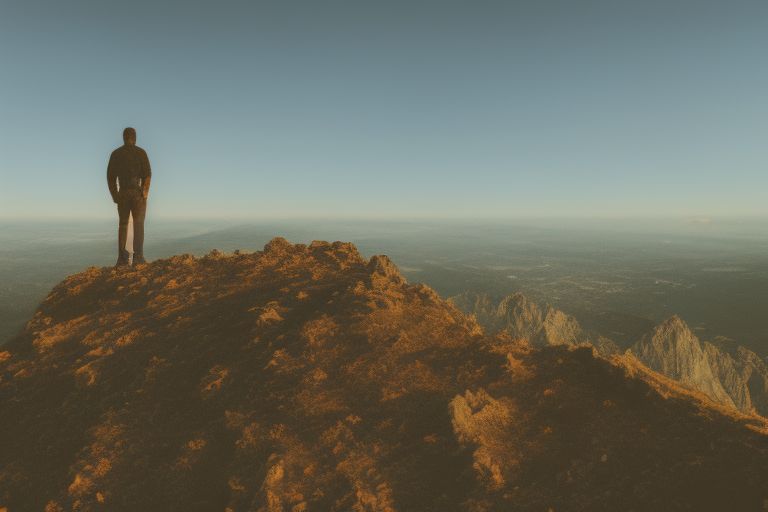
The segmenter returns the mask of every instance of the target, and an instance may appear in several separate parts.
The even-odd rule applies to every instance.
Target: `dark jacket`
[[[141,190],[148,182],[151,177],[151,169],[148,157],[145,151],[141,147],[123,145],[112,152],[108,164],[107,175],[108,187],[114,201],[117,202],[118,198],[118,183],[119,185],[119,191],[130,190]]]

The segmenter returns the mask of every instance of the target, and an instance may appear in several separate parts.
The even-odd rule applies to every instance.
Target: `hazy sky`
[[[105,170],[109,152],[120,144],[123,126],[137,127],[139,145],[147,150],[154,169],[149,215],[168,217],[360,216],[685,215],[768,214],[768,1],[706,0],[348,1],[130,1],[0,0],[0,217],[116,216],[106,187]]]

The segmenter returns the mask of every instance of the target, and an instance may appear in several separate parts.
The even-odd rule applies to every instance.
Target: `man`
[[[133,219],[133,265],[146,263],[143,253],[144,229],[144,222],[146,210],[146,205],[151,179],[151,169],[147,154],[144,150],[136,145],[136,132],[134,128],[129,127],[124,129],[123,134],[124,145],[114,150],[111,154],[108,165],[107,174],[108,187],[113,200],[117,205],[119,217],[118,242],[118,256],[116,267],[130,265],[129,254],[125,247],[127,239],[127,231],[129,220],[129,214]]]

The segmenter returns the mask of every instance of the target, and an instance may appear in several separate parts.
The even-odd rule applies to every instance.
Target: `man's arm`
[[[118,203],[117,197],[118,198],[117,178],[113,155],[110,155],[107,172],[107,179],[109,191],[111,196],[112,196],[113,202]]]
[[[151,180],[151,168],[147,153],[142,148],[141,152],[143,169],[144,173],[144,176],[142,180],[142,195],[144,199],[147,199],[149,191]]]
[[[142,195],[144,199],[147,199],[151,180],[151,176],[149,176],[142,179]]]

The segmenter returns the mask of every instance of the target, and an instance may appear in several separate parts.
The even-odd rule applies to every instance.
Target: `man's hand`
[[[147,200],[148,195],[151,181],[151,176],[147,176],[142,179],[142,185],[141,190],[142,196],[144,200]]]

